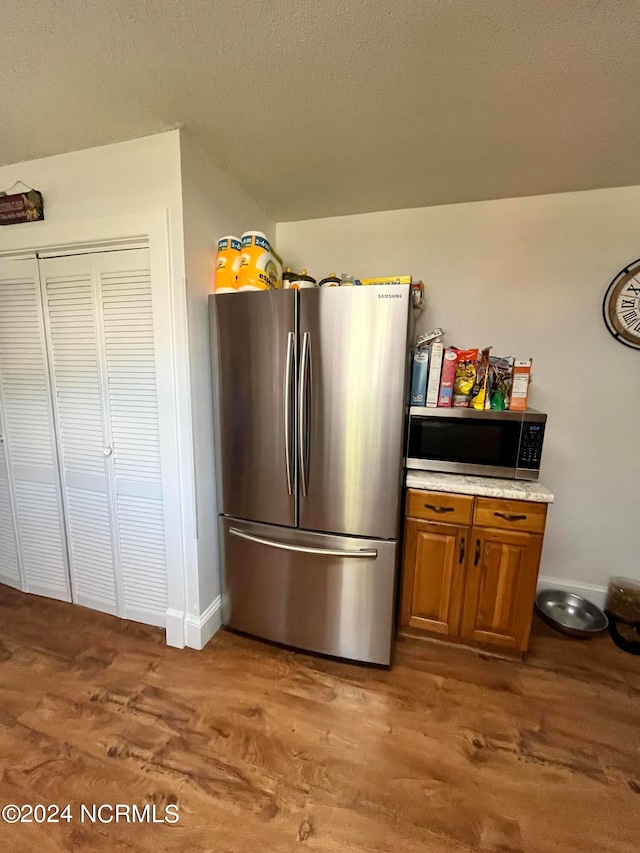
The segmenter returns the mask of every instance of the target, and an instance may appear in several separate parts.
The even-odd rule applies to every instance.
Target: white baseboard
[[[605,602],[607,587],[593,584],[579,582],[571,580],[552,577],[539,576],[537,586],[538,591],[545,589],[558,589],[574,593],[580,595],[589,600],[602,609]]]
[[[221,626],[221,599],[219,595],[205,610],[200,616],[195,616],[188,614],[184,617],[185,637],[185,642],[187,647],[199,650],[203,649],[209,641]]]

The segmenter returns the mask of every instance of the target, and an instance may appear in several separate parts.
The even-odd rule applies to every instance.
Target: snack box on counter
[[[413,365],[411,389],[411,406],[426,406],[426,393],[428,376],[429,356],[429,349],[422,349],[415,352],[413,358]]]

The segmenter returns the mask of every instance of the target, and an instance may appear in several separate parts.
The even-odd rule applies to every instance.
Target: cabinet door
[[[512,650],[525,652],[528,644],[542,544],[542,536],[531,534],[473,527],[471,537],[461,635],[476,642],[501,646]]]
[[[445,635],[458,635],[464,580],[464,566],[469,528],[461,526],[423,522],[408,519],[405,528],[401,617],[401,625]]]

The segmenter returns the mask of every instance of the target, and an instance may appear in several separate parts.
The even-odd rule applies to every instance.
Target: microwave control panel
[[[540,465],[544,433],[545,426],[544,423],[537,423],[525,422],[523,425],[519,456],[518,463],[518,467],[532,469],[538,469]]]

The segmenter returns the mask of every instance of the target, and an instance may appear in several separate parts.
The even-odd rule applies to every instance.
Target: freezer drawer
[[[355,660],[388,665],[391,659],[391,644],[394,626],[394,612],[397,542],[320,534],[220,517],[223,567],[223,625],[260,637],[304,649]]]

